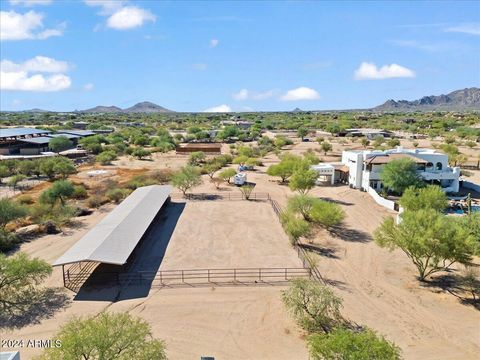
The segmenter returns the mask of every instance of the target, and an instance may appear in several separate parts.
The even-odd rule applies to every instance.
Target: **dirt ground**
[[[416,279],[414,266],[402,252],[382,250],[372,240],[372,234],[383,218],[396,215],[376,204],[368,194],[345,186],[314,187],[312,195],[337,202],[347,213],[342,231],[334,235],[322,231],[308,244],[316,248],[319,270],[344,300],[342,314],[357,323],[370,327],[400,346],[405,359],[443,360],[476,359],[480,349],[480,313],[472,307],[460,303],[456,297],[435,287],[422,286]],[[153,290],[145,298],[128,298],[114,303],[106,300],[76,300],[39,324],[0,334],[12,338],[49,338],[73,315],[93,314],[103,310],[128,311],[144,318],[151,324],[154,335],[166,341],[169,355],[171,359],[197,359],[201,356],[213,356],[217,359],[308,359],[306,345],[301,333],[284,309],[280,296],[281,286],[269,287],[208,287]],[[178,216],[171,224],[172,237],[164,251],[151,251],[162,260],[160,268],[175,267],[260,266],[262,261],[267,266],[298,266],[298,261],[268,204],[224,201],[192,202],[182,209],[176,208]],[[51,262],[65,251],[110,210],[112,206],[108,206],[81,220],[82,225],[64,235],[49,235],[22,245],[22,250]],[[248,173],[248,181],[256,184],[255,191],[268,193],[283,206],[291,194],[290,189],[265,173],[268,166],[278,161],[277,156],[272,154],[262,159],[264,165]],[[123,169],[150,169],[181,166],[187,159],[160,155],[152,161],[120,159],[117,164]],[[340,161],[341,150],[345,148],[363,148],[359,143],[342,144],[334,138],[332,152],[327,155],[319,154],[323,161]],[[204,183],[193,192],[238,192],[237,187],[224,185],[217,191],[204,175]],[[299,142],[288,151],[299,154],[309,149],[319,149],[319,144],[312,142]],[[57,268],[47,282],[47,286],[61,286],[61,271]],[[39,349],[24,349],[22,359],[39,353]],[[478,155],[479,149],[460,149],[474,159]],[[474,182],[480,183],[480,171],[472,171]],[[420,140],[420,147],[431,147],[430,140]],[[140,269],[149,268],[148,261],[136,265]],[[215,227],[208,221],[202,221],[203,217],[214,221]],[[401,143],[407,146],[412,141],[406,140]]]

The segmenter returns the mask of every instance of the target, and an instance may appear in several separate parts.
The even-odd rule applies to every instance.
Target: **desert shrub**
[[[170,182],[173,172],[171,169],[159,169],[161,170],[156,170],[151,174],[151,178],[155,180],[157,183],[161,184],[165,184],[169,182]]]
[[[378,335],[373,331],[369,329],[361,331],[354,331],[340,328],[326,334],[315,334],[310,336],[308,340],[309,349],[312,360],[337,359],[372,360],[400,360],[400,349],[393,343]]]
[[[342,306],[342,299],[337,296],[329,287],[313,280],[302,278],[298,278],[291,281],[287,290],[283,291],[282,296],[283,301],[288,310],[295,318],[298,324],[305,330],[309,332],[317,332],[328,333],[344,323],[339,310]]]
[[[4,228],[6,224],[12,221],[23,217],[27,215],[27,209],[23,206],[9,198],[0,198],[0,228]]]
[[[82,185],[76,185],[75,184],[73,193],[71,196],[72,198],[77,199],[84,199],[88,197],[88,194],[86,188]]]
[[[103,165],[107,165],[117,158],[117,154],[112,150],[106,150],[97,155],[95,158],[96,161]]]
[[[151,155],[151,152],[143,148],[136,148],[132,153],[132,155],[140,160]]]
[[[190,154],[188,161],[188,164],[193,166],[197,166],[199,165],[205,160],[206,156],[204,152],[200,151],[196,152],[194,152]]]
[[[310,217],[311,221],[319,224],[327,229],[340,224],[343,220],[345,216],[343,209],[337,204],[331,202],[320,200],[316,200],[313,205],[310,213]]]
[[[0,227],[0,253],[5,253],[15,248],[21,241],[17,235],[13,233],[8,231],[5,229]]]
[[[73,145],[72,141],[71,141],[65,136],[57,136],[59,137],[52,138],[49,142],[49,147],[52,151],[57,153],[71,148]]]
[[[58,203],[52,205],[47,203],[42,203],[38,202],[29,208],[29,212],[33,222],[41,225],[44,224],[51,223],[60,229],[66,225],[70,224],[71,220],[76,214],[76,209],[70,206],[66,205],[62,205]]]
[[[34,202],[33,198],[29,195],[23,194],[24,195],[20,195],[15,198],[16,202],[22,205],[28,205],[33,203]]]
[[[91,208],[98,208],[108,202],[108,198],[104,197],[105,196],[93,195],[88,198],[86,202],[86,205]]]
[[[135,176],[130,180],[126,183],[125,187],[129,189],[134,190],[137,188],[145,186],[154,185],[157,183],[154,179],[145,175],[138,175],[136,176]]]
[[[106,193],[106,197],[110,200],[116,202],[114,203],[118,203],[126,197],[127,197],[130,192],[128,189],[112,188],[114,189],[109,189]]]
[[[18,183],[26,179],[26,176],[21,174],[19,174],[11,176],[7,183],[8,186],[13,188],[14,192],[16,190]]]

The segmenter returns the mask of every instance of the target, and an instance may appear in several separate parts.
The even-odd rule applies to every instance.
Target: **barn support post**
[[[64,266],[62,263],[62,272],[63,284],[64,288],[66,284],[65,279],[65,275]]]

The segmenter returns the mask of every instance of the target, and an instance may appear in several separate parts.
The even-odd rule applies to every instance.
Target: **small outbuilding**
[[[206,154],[218,155],[221,154],[221,143],[188,143],[186,144],[182,144],[178,146],[177,145],[176,152],[178,154],[189,154],[193,152],[203,152]]]

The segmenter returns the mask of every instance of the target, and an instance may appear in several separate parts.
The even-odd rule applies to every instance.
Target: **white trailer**
[[[245,173],[237,173],[234,177],[234,184],[238,186],[244,185],[246,183],[247,179],[247,174]]]

